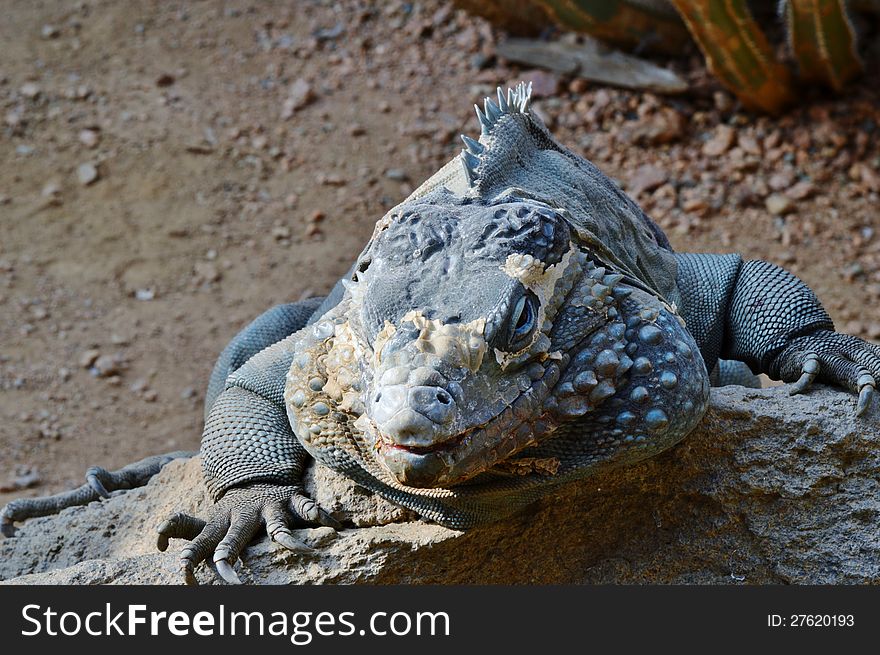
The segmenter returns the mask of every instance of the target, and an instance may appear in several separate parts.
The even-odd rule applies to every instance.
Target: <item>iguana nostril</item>
[[[401,413],[414,418],[413,413],[421,418],[415,422],[422,428],[430,425],[447,424],[454,418],[456,411],[456,404],[452,395],[444,388],[431,385],[423,385],[413,386],[397,384],[382,387],[374,392],[370,406],[370,416],[382,430],[393,423],[397,430],[401,429]]]

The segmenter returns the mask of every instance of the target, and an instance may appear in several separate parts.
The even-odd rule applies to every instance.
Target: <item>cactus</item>
[[[748,108],[777,114],[796,97],[796,80],[787,64],[779,59],[751,11],[747,0],[573,0],[457,0],[458,4],[514,29],[517,17],[528,17],[523,23],[536,30],[551,23],[626,47],[646,46],[667,53],[679,51],[689,32],[701,50],[711,71]],[[825,85],[839,91],[863,70],[857,51],[857,41],[849,12],[860,11],[880,13],[880,0],[781,0],[779,7],[784,16],[790,53],[796,64],[799,77],[804,83]]]
[[[801,77],[808,82],[825,84],[837,91],[862,71],[862,64],[856,51],[856,40],[853,28],[842,0],[789,0],[786,4],[786,18],[790,46],[798,63]]]
[[[793,98],[793,86],[791,76],[787,68],[776,60],[770,45],[751,14],[745,0],[672,0],[706,58],[709,70],[749,108],[778,113]]]

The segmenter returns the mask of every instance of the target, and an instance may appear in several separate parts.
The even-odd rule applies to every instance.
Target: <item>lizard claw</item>
[[[819,358],[817,354],[812,352],[807,354],[805,359],[802,365],[800,378],[795,382],[789,390],[789,395],[795,395],[804,392],[812,383],[816,377],[820,369]]]
[[[342,524],[331,516],[324,510],[318,506],[316,502],[301,492],[297,492],[292,495],[289,502],[289,506],[292,513],[303,521],[309,523],[315,523],[338,530],[343,528]]]
[[[130,489],[143,486],[170,461],[178,458],[191,457],[194,453],[177,451],[166,454],[151,456],[112,472],[99,467],[91,467],[86,474],[86,483],[74,489],[49,496],[17,499],[10,502],[0,513],[0,531],[4,536],[13,537],[16,532],[13,522],[55,514],[66,508],[82,506],[102,498],[109,498]]]
[[[215,555],[214,561],[218,573],[227,583],[235,585],[240,585],[243,584],[235,571],[226,559],[218,555]]]
[[[184,583],[188,586],[198,586],[198,582],[194,574],[194,565],[190,559],[182,559],[180,568],[184,579]]]
[[[871,404],[876,390],[876,382],[880,377],[880,346],[863,340],[857,337],[826,330],[819,330],[795,339],[777,358],[777,371],[782,379],[790,381],[796,379],[789,392],[793,395],[804,391],[816,380],[846,388],[859,395],[855,412],[856,416],[862,416]]]
[[[861,416],[867,409],[870,404],[875,392],[875,381],[873,377],[869,375],[862,375],[858,381],[859,389],[859,395],[856,412],[856,416]]]
[[[195,538],[204,528],[206,524],[204,520],[182,513],[176,513],[164,521],[157,529],[157,549],[163,552],[168,548],[170,538],[181,538],[191,540]]]
[[[314,552],[314,549],[303,542],[293,537],[290,531],[286,529],[282,529],[274,532],[275,533],[270,533],[270,538],[283,546],[290,551],[300,553],[310,553]]]

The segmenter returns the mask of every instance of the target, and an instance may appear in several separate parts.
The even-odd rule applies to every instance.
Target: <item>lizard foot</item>
[[[805,391],[816,379],[837,386],[848,388],[858,395],[856,415],[861,416],[871,403],[880,374],[880,346],[865,341],[857,337],[826,330],[819,331],[797,338],[778,355],[776,362],[780,378],[788,382],[794,382],[790,390],[792,395]]]
[[[110,497],[113,492],[122,491],[143,486],[170,461],[179,458],[187,458],[197,454],[192,452],[176,451],[167,454],[152,456],[128,465],[116,471],[108,471],[99,467],[93,467],[88,470],[86,476],[86,483],[72,490],[49,496],[14,500],[7,504],[0,513],[0,532],[7,537],[13,537],[16,531],[14,522],[54,514],[69,507],[85,505],[93,501]]]
[[[193,569],[211,555],[218,574],[229,584],[242,584],[233,565],[247,545],[263,526],[271,539],[291,551],[301,553],[313,552],[312,548],[295,538],[290,529],[291,524],[319,524],[341,530],[341,525],[302,492],[300,487],[257,483],[250,486],[230,489],[215,506],[208,521],[180,513],[173,515],[158,527],[157,546],[161,552],[166,550],[169,538],[180,538],[192,540],[181,552],[180,567],[186,584],[197,584]]]

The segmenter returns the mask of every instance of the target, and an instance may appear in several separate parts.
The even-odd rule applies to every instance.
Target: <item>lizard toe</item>
[[[241,553],[258,531],[262,523],[262,518],[259,511],[250,504],[234,511],[226,533],[216,546],[213,556],[213,561],[217,567],[217,571],[224,580],[232,584],[242,584],[232,568],[232,564],[238,559]]]
[[[196,584],[194,570],[197,565],[207,559],[221,542],[229,529],[231,521],[227,511],[218,511],[191,542],[181,551],[180,558],[182,570],[186,584]]]
[[[7,538],[15,537],[16,531],[12,518],[8,515],[5,507],[3,511],[0,515],[0,534]]]
[[[330,527],[336,530],[342,530],[342,524],[331,516],[324,510],[312,499],[301,492],[298,491],[293,493],[289,501],[290,511],[301,520],[306,523],[317,524]]]
[[[807,354],[801,367],[801,374],[797,381],[792,386],[789,390],[789,395],[795,395],[806,391],[814,381],[820,369],[820,365],[818,355],[812,352]]]
[[[206,525],[205,521],[196,517],[183,513],[176,513],[161,523],[157,530],[157,549],[163,552],[167,549],[170,538],[179,538],[188,540],[192,540],[203,530]]]
[[[101,497],[106,499],[112,497],[107,488],[107,484],[109,484],[112,477],[111,473],[105,469],[100,467],[90,467],[86,473],[86,480],[88,485]]]
[[[267,532],[272,540],[278,543],[290,551],[300,553],[307,553],[314,552],[314,549],[294,537],[288,525],[287,512],[282,503],[277,502],[269,504],[263,508],[263,519],[265,523]]]

